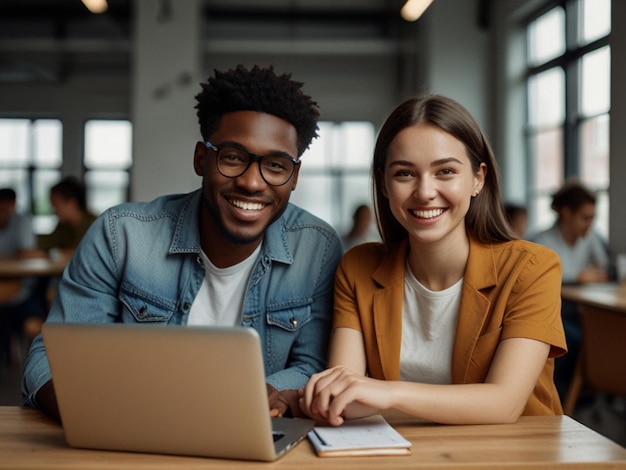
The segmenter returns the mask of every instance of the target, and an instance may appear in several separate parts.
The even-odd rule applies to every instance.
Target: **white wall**
[[[428,51],[427,74],[427,91],[445,95],[458,101],[465,106],[488,134],[491,127],[489,104],[490,100],[491,78],[489,59],[489,33],[478,28],[477,19],[477,0],[436,0],[431,5],[422,18],[428,22],[427,43]]]
[[[193,155],[195,143],[201,139],[194,108],[199,78],[200,46],[199,23],[199,0],[189,0],[182,2],[171,2],[171,17],[166,21],[161,22],[157,19],[161,3],[157,0],[137,0],[136,7],[132,100],[133,144],[132,200],[149,200],[161,194],[189,191],[198,188],[200,180],[193,171]]]

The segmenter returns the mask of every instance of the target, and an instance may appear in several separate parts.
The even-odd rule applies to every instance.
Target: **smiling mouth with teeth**
[[[419,211],[415,210],[411,211],[413,215],[419,218],[428,219],[436,217],[442,214],[445,211],[442,209],[432,209],[434,210]]]
[[[265,204],[259,203],[253,203],[236,200],[229,200],[230,204],[238,208],[245,210],[253,211],[257,211],[263,209],[264,205]]]

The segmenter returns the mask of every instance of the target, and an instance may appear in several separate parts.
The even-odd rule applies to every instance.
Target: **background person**
[[[318,106],[288,74],[276,75],[272,68],[238,68],[224,72],[216,71],[195,98],[202,139],[194,145],[193,166],[203,185],[193,193],[162,196],[149,203],[130,203],[109,209],[93,223],[66,268],[48,318],[49,322],[131,323],[177,325],[238,325],[255,328],[261,337],[268,388],[269,408],[272,416],[282,416],[297,408],[297,389],[325,365],[332,310],[332,279],[342,251],[341,239],[328,224],[288,202],[291,192],[296,188],[302,155],[317,134]],[[22,386],[26,405],[40,407],[58,417],[58,408],[41,334],[33,341],[25,366]]]
[[[336,274],[333,334],[329,354],[329,369],[313,376],[300,396],[304,413],[337,426],[347,419],[394,409],[434,422],[455,424],[515,422],[519,416],[563,413],[552,378],[554,357],[564,353],[566,346],[560,316],[560,264],[556,254],[543,246],[514,239],[506,220],[501,200],[495,159],[484,133],[463,106],[441,95],[409,99],[397,107],[384,123],[376,141],[372,171],[376,210],[383,244],[365,244],[345,253]]]
[[[36,296],[36,279],[27,277],[19,279],[0,279],[0,358],[8,363],[11,359],[11,338],[16,335],[20,337],[24,318],[45,315],[45,305],[43,299]],[[0,193],[0,259],[22,259],[35,248],[35,237],[30,218],[16,212],[16,192],[10,188],[1,188]]]
[[[524,239],[527,231],[528,215],[526,207],[517,204],[507,203],[505,206],[505,213],[509,224],[516,236],[520,239]]]
[[[352,219],[353,221],[351,228],[342,238],[345,251],[355,246],[369,241],[373,241],[371,236],[372,220],[371,210],[369,206],[365,204],[361,204],[354,210]]]
[[[78,245],[90,226],[97,217],[87,209],[86,194],[86,189],[83,183],[77,178],[73,176],[67,176],[50,188],[50,199],[51,205],[58,219],[57,224],[51,234],[37,236],[37,249],[31,252],[28,256],[33,257],[56,257],[66,260],[70,259]],[[36,289],[38,297],[43,297],[48,306],[56,294],[59,281],[58,275],[53,277],[43,277],[38,280]],[[24,337],[30,342],[41,330],[41,326],[46,318],[46,311],[42,314],[26,315],[23,324]]]
[[[59,255],[69,259],[92,223],[97,217],[87,209],[86,194],[86,187],[77,177],[67,176],[50,188],[50,199],[51,205],[59,221],[51,234],[40,235],[37,240],[37,247],[48,254],[55,249]]]
[[[592,227],[596,212],[596,195],[574,178],[565,182],[560,189],[553,194],[551,208],[557,213],[557,219],[551,228],[536,235],[532,240],[555,251],[561,260],[563,284],[605,282],[610,279],[610,260],[605,241]],[[567,355],[557,359],[555,366],[555,380],[561,399],[564,399],[573,375],[580,347],[581,329],[575,302],[562,301],[562,315],[569,351]]]

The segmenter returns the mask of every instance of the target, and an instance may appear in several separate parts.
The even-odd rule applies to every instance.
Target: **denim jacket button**
[[[293,316],[290,320],[291,325],[295,328],[297,326],[298,322],[299,321],[295,318]]]
[[[146,310],[147,310],[145,306],[139,309],[138,315],[140,318],[144,318],[146,314]]]

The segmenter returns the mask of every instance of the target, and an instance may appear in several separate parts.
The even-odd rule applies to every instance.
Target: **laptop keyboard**
[[[273,437],[273,442],[276,442],[285,436],[285,434],[280,432],[274,432],[272,433]]]

